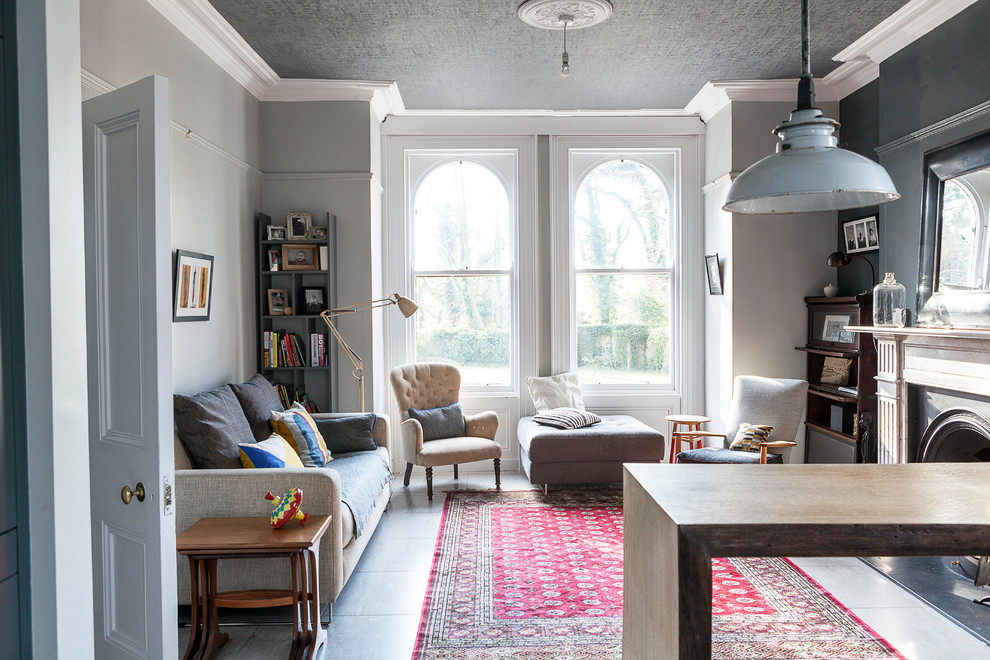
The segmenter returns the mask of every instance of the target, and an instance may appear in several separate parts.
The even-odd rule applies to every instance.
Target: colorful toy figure
[[[292,488],[281,496],[275,496],[269,491],[264,498],[273,502],[275,506],[270,518],[272,527],[278,529],[293,519],[298,519],[302,526],[307,520],[310,513],[304,513],[299,510],[302,502],[303,492],[300,488]]]

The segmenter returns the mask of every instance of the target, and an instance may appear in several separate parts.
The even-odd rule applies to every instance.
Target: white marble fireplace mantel
[[[990,330],[912,327],[904,328],[861,326],[849,326],[845,330],[871,333],[877,345],[878,463],[907,463],[914,459],[908,455],[908,385],[913,384],[990,397]]]

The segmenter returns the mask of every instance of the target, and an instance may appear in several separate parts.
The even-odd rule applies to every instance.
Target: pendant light
[[[567,31],[596,25],[609,17],[612,11],[612,3],[608,0],[526,0],[516,9],[520,19],[529,25],[543,29],[556,30],[563,30],[563,51],[561,59],[560,75],[565,78],[570,76],[569,56],[567,50]]]
[[[808,0],[801,0],[802,18],[802,73],[798,87],[797,108],[772,131],[782,140],[777,144],[776,152],[752,165],[736,177],[729,190],[722,210],[743,214],[782,214],[818,212],[862,207],[892,202],[900,197],[887,173],[877,162],[838,147],[834,133],[840,123],[823,116],[822,111],[814,106],[814,85],[810,67],[809,31],[810,27]]]

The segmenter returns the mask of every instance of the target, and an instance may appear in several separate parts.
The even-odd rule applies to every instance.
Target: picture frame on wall
[[[287,294],[286,290],[282,289],[267,289],[268,315],[275,316],[284,315],[286,306]]]
[[[318,254],[318,246],[305,244],[286,244],[281,247],[282,265],[283,270],[288,271],[314,271],[320,269]]]
[[[175,264],[173,286],[173,322],[209,321],[210,317],[214,268],[214,256],[200,253],[177,249],[175,255]]]
[[[715,254],[705,256],[707,275],[710,295],[722,295],[723,293],[718,256],[716,252]]]
[[[877,219],[876,214],[862,218],[843,222],[842,231],[844,250],[847,254],[870,251],[879,250],[879,237]]]
[[[289,239],[308,239],[311,225],[311,214],[303,212],[289,212],[286,217],[286,225]]]
[[[326,309],[326,287],[303,287],[303,302],[305,313],[309,315],[317,315]]]

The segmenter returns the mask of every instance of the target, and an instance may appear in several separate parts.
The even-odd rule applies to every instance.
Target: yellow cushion
[[[276,433],[283,438],[298,455],[305,467],[323,467],[331,458],[330,453],[321,434],[318,430],[315,422],[306,410],[295,406],[283,412],[271,411],[271,422]]]
[[[768,439],[773,427],[768,425],[751,424],[743,422],[740,425],[736,435],[729,447],[730,449],[737,450],[759,452],[759,443],[768,441]]]
[[[265,468],[304,467],[299,457],[290,445],[280,435],[274,434],[265,440],[255,443],[245,443],[239,444],[240,460],[243,467],[248,468]]]

